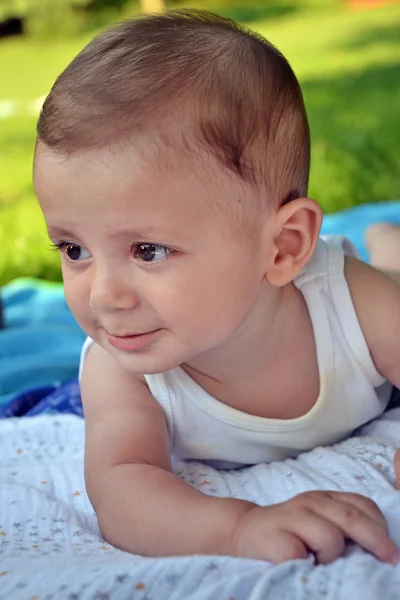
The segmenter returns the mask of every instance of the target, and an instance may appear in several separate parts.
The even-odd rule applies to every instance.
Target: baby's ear
[[[315,201],[308,198],[298,198],[283,206],[279,209],[275,217],[275,227],[273,259],[265,275],[266,279],[271,286],[281,287],[292,281],[311,258],[317,244],[322,221],[322,211],[320,207]]]

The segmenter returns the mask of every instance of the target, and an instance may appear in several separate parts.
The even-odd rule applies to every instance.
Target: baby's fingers
[[[385,518],[375,502],[365,496],[358,494],[343,492],[332,492],[328,495],[334,500],[339,500],[353,505],[364,513],[373,521],[378,525],[386,532],[388,532],[388,526]]]
[[[315,554],[317,562],[323,564],[327,564],[337,559],[343,554],[345,546],[345,534],[332,520],[325,518],[321,515],[307,509],[302,511],[301,518],[296,518],[286,524],[295,535]]]
[[[265,540],[261,550],[257,555],[251,557],[269,561],[276,564],[297,559],[305,559],[308,555],[308,549],[305,543],[295,534],[289,531],[281,530],[278,534]]]
[[[373,554],[379,559],[385,562],[393,564],[398,564],[400,559],[400,552],[389,536],[387,530],[387,526],[383,526],[383,516],[377,519],[376,513],[373,509],[373,518],[367,513],[371,511],[371,506],[368,507],[368,512],[364,511],[365,505],[354,499],[354,495],[348,495],[343,494],[343,500],[338,498],[336,494],[332,498],[332,503],[322,503],[318,510],[318,514],[327,518],[341,529],[346,537],[351,539]]]

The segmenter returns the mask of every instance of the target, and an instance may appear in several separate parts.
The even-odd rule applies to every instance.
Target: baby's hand
[[[400,552],[389,537],[388,530],[384,517],[374,502],[367,498],[357,494],[334,492],[314,491],[299,495],[292,499],[280,504],[264,507],[252,507],[242,517],[235,531],[235,554],[238,556],[266,560],[276,563],[294,559],[306,558],[309,551],[315,553],[318,563],[330,563],[343,554],[347,538],[355,541],[382,561],[395,564],[400,561]]]

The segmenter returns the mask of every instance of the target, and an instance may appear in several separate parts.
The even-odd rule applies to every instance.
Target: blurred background
[[[61,279],[58,256],[50,251],[42,218],[35,199],[31,181],[31,167],[37,117],[41,105],[55,78],[92,36],[111,23],[142,11],[185,6],[209,9],[235,19],[260,32],[280,49],[289,60],[301,83],[309,116],[312,136],[312,160],[310,196],[318,200],[327,213],[367,202],[377,202],[400,198],[400,2],[385,0],[124,0],[0,0],[0,286],[19,276],[31,276],[57,281]]]

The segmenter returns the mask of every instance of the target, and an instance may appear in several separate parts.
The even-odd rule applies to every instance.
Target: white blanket
[[[311,557],[277,566],[258,561],[221,557],[143,558],[122,552],[105,543],[100,536],[95,515],[85,492],[83,473],[83,423],[78,417],[62,415],[0,420],[0,598],[10,600],[258,600],[397,600],[400,596],[400,568],[383,564],[354,545],[349,545],[345,557],[327,566],[315,566]],[[306,490],[321,489],[353,491],[367,495],[376,501],[387,518],[393,539],[400,545],[400,493],[394,489],[393,457],[395,449],[400,445],[400,409],[395,409],[361,431],[363,437],[355,437],[331,448],[319,448],[296,459],[268,465],[260,465],[234,472],[221,472],[197,463],[176,465],[177,473],[190,484],[208,494],[240,497],[263,504],[279,502]]]

